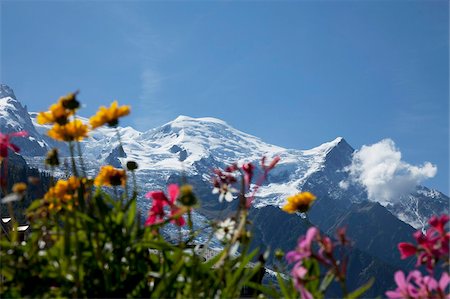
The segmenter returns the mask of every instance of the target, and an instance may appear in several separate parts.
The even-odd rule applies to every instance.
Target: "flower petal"
[[[179,189],[178,185],[174,184],[170,184],[168,187],[168,192],[171,204],[175,204],[174,203],[177,198],[179,194]]]

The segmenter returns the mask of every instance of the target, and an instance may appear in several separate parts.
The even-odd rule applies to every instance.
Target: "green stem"
[[[76,141],[77,146],[78,156],[79,158],[82,171],[84,177],[86,177],[86,170],[84,162],[82,155],[80,143],[79,141]],[[75,121],[77,118],[75,113],[75,111],[73,116]]]
[[[84,161],[81,150],[81,146],[79,141],[76,142],[77,146],[77,149],[79,157],[81,167],[83,175],[84,178],[85,176],[86,178],[87,174],[85,166]]]
[[[74,176],[78,177],[78,172],[76,166],[75,158],[74,156],[74,152],[73,143],[69,141],[69,146],[71,158],[72,167],[72,171]]]

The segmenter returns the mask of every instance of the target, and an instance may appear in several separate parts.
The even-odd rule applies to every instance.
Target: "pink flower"
[[[417,250],[416,246],[412,245],[414,244],[403,242],[402,242],[398,244],[398,248],[399,250],[401,255],[401,259],[405,259],[408,258],[408,257],[416,254]]]
[[[21,132],[16,132],[8,134],[6,134],[0,133],[0,157],[5,159],[8,155],[8,148],[12,149],[15,152],[19,152],[20,150],[21,149],[14,144],[10,142],[10,138],[13,137],[25,137],[29,134],[25,131],[19,131]]]
[[[254,167],[255,166],[251,163],[245,163],[242,167],[242,169],[244,173],[244,180],[247,187],[248,189],[250,186],[253,175]]]
[[[421,231],[416,231],[413,235],[418,245],[403,242],[398,244],[398,247],[402,260],[413,255],[417,255],[417,261],[416,266],[425,265],[427,269],[431,274],[439,260],[448,260],[450,235],[449,233],[445,231],[445,226],[450,218],[446,215],[439,217],[434,216],[429,220],[430,226],[424,235]]]
[[[406,278],[402,271],[396,271],[394,278],[397,285],[397,289],[393,291],[387,291],[386,296],[391,299],[402,298],[448,298],[448,294],[445,294],[447,287],[450,282],[449,274],[445,272],[443,273],[439,282],[432,276],[424,276],[417,270],[415,270],[410,272]]]
[[[150,192],[145,195],[147,198],[152,197],[154,194],[152,207],[149,211],[148,217],[145,223],[145,227],[146,226],[157,224],[163,222],[165,214],[164,209],[165,204],[166,206],[166,202],[163,200],[157,198],[159,198],[157,194],[157,192],[151,192],[153,194],[149,195]]]
[[[280,160],[281,158],[278,156],[274,157],[274,158],[268,166],[266,165],[265,164],[266,157],[264,155],[261,160],[261,164],[262,168],[265,172],[267,172],[273,169]]]
[[[440,217],[434,216],[430,218],[429,222],[430,226],[434,228],[440,235],[445,235],[445,226],[446,224],[449,220],[449,216],[445,214]]]
[[[293,268],[291,272],[291,274],[294,279],[294,283],[295,287],[299,290],[302,299],[313,299],[313,297],[311,293],[304,287],[304,283],[305,283],[304,279],[307,273],[308,272],[306,268],[297,263]]]
[[[152,191],[148,192],[145,196],[147,198],[152,198],[153,200],[152,208],[149,210],[149,214],[147,219],[145,223],[146,226],[157,224],[163,222],[165,215],[164,206],[169,205],[171,210],[170,217],[173,218],[171,222],[181,226],[185,225],[185,220],[181,215],[177,215],[180,209],[175,204],[176,199],[178,198],[179,192],[179,187],[175,184],[170,184],[168,187],[168,193],[169,197],[168,199],[163,191]]]
[[[316,227],[313,227],[309,228],[305,236],[300,237],[297,247],[294,251],[291,251],[286,254],[286,258],[289,263],[297,262],[302,260],[307,257],[311,256],[311,246],[312,242],[315,237],[319,232],[319,231]]]
[[[415,270],[408,274],[408,278],[405,278],[405,274],[401,271],[397,271],[394,276],[394,279],[397,285],[397,289],[393,291],[388,291],[385,293],[387,297],[392,299],[403,298],[417,298],[418,293],[416,287],[411,282],[411,280],[420,281],[421,275],[419,271]]]

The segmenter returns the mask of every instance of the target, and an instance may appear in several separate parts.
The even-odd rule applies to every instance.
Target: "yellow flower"
[[[49,136],[56,140],[63,141],[81,141],[85,137],[87,137],[88,129],[87,125],[83,124],[80,120],[74,120],[64,125],[55,124],[48,132]]]
[[[21,194],[25,193],[26,189],[27,189],[27,185],[25,183],[21,182],[19,183],[15,183],[12,188],[12,192],[17,194]]]
[[[93,129],[101,126],[107,124],[112,127],[118,125],[118,118],[128,115],[130,112],[130,107],[126,105],[124,106],[118,107],[118,102],[114,101],[109,108],[101,106],[95,115],[90,118],[90,123]]]
[[[295,195],[291,196],[287,198],[287,203],[283,206],[282,210],[289,213],[293,213],[297,211],[302,212],[307,212],[316,198],[312,193],[308,192],[302,192]]]
[[[77,92],[71,93],[59,98],[58,103],[62,105],[65,108],[69,110],[73,110],[73,111],[79,108],[80,104],[77,100],[76,97],[77,93],[78,95],[78,90]]]
[[[118,186],[120,185],[125,186],[126,180],[126,175],[125,170],[117,169],[110,165],[106,165],[101,168],[99,173],[95,179],[93,183],[97,186]]]
[[[72,200],[77,197],[77,190],[80,186],[80,180],[76,177],[72,176],[67,180],[58,180],[55,186],[51,187],[48,191],[44,196],[44,200],[49,204],[48,209],[50,210],[54,210],[58,211],[62,209],[62,204],[65,204],[70,211],[73,205]]]
[[[37,122],[40,124],[51,124],[56,123],[60,125],[65,125],[68,121],[68,117],[73,114],[73,110],[68,110],[63,106],[62,101],[59,101],[59,102],[50,106],[49,111],[45,112],[40,112],[37,117]]]

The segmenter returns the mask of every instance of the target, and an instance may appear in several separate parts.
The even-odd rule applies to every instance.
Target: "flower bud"
[[[59,165],[58,150],[55,148],[51,150],[47,153],[46,161],[45,159],[45,164],[49,165],[50,166],[57,166]]]
[[[69,110],[75,110],[79,108],[80,106],[80,104],[78,100],[77,102],[76,96],[78,92],[74,92],[76,93],[71,93],[61,98],[60,99],[61,102],[63,107]]]
[[[138,169],[138,164],[134,161],[128,161],[126,165],[126,166],[129,171],[133,171],[137,169]]]
[[[187,184],[180,186],[180,194],[179,199],[178,199],[181,204],[185,206],[193,206],[197,204],[197,199],[194,193],[193,194],[193,189],[192,185]]]

